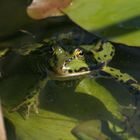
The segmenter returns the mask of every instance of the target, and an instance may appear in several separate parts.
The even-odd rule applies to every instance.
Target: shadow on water
[[[59,82],[59,85],[56,85],[54,81],[49,81],[51,82],[48,82],[47,86],[40,98],[41,102],[41,108],[46,110],[50,110],[50,111],[65,115],[70,117],[75,118],[79,120],[84,120],[97,119],[114,121],[116,123],[117,120],[115,120],[113,114],[107,110],[107,109],[103,103],[100,100],[93,96],[89,95],[85,93],[75,92],[75,86],[71,87],[62,86]]]
[[[102,113],[103,112],[106,114],[108,112],[102,103],[96,99],[96,98],[86,94],[76,93],[74,90],[74,88],[64,87],[56,87],[58,86],[52,87],[51,83],[52,85],[53,83],[51,82],[47,84],[49,85],[48,86],[46,90],[49,92],[47,94],[44,92],[43,98],[46,100],[42,106],[42,107],[52,111],[57,112],[61,114],[63,114],[79,119],[79,120],[84,119],[95,117],[100,117],[98,116],[103,117],[101,116],[100,116],[100,112],[98,112],[98,108],[100,108]],[[93,110],[91,109],[92,107],[93,109]]]
[[[130,104],[133,104],[134,103],[133,98],[133,97],[123,85],[112,79],[106,79],[100,78],[102,79],[98,79],[96,80],[98,84],[99,83],[101,85],[102,85],[110,92],[111,92],[112,95],[119,104],[123,106],[128,106],[130,102]]]
[[[117,125],[123,128],[124,128],[123,120],[121,121],[116,119],[113,114],[109,111],[108,110],[105,106],[100,100],[93,96],[89,95],[86,93],[75,92],[75,86],[71,87],[62,86],[60,83],[57,86],[55,82],[56,81],[50,81],[47,86],[40,98],[41,102],[41,108],[47,110],[60,114],[62,114],[68,116],[72,118],[75,118],[83,122],[83,121],[86,122],[89,120],[102,120],[103,122],[102,124],[104,128],[106,134],[115,139],[121,140],[121,138],[113,133],[110,129],[107,123],[107,121],[108,121],[112,122],[114,126]],[[102,84],[107,88],[103,80]],[[113,89],[108,89],[112,92],[113,92]],[[90,125],[87,125],[87,127],[90,127]],[[92,124],[91,127],[93,127]]]

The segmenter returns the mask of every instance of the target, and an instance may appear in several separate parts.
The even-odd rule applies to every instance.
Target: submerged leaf
[[[102,132],[102,122],[99,120],[89,120],[91,121],[87,121],[83,122],[72,130],[73,134],[77,137],[81,139],[79,140],[106,140],[110,139]]]

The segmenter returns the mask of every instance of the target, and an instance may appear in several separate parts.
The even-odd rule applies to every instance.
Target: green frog
[[[38,64],[38,69],[43,73],[45,73],[40,79],[31,93],[27,96],[25,100],[14,108],[11,110],[16,111],[22,108],[26,108],[26,116],[28,117],[30,113],[31,110],[37,113],[38,113],[38,106],[39,104],[38,97],[42,90],[45,86],[48,80],[66,80],[81,79],[88,76],[88,77],[93,78],[101,78],[99,77],[109,78],[113,79],[122,84],[131,92],[139,93],[140,91],[140,86],[136,80],[131,76],[125,73],[123,73],[118,69],[108,66],[108,63],[111,61],[115,54],[115,49],[112,43],[108,41],[101,41],[101,40],[95,45],[94,45],[89,49],[85,49],[81,47],[80,46],[75,49],[72,51],[68,51],[61,46],[56,43],[51,43],[48,45],[44,45],[42,48],[46,48],[49,50],[45,51],[45,49],[41,52],[41,46],[39,49],[42,56],[43,62],[44,60],[43,64]]]

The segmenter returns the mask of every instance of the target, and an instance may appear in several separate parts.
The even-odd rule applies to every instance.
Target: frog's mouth
[[[52,71],[47,70],[49,71],[47,72],[50,78],[56,80],[65,80],[74,79],[86,77],[88,75],[96,75],[99,70],[103,68],[102,67],[106,64],[105,63],[101,63],[95,66],[91,66],[87,68],[88,67],[82,67],[78,70],[73,71],[67,70],[69,71],[62,73],[64,72],[59,73]]]
[[[89,70],[87,71],[78,72],[72,73],[56,73],[52,71],[49,71],[47,72],[50,78],[56,80],[63,80],[76,79],[79,77],[80,78],[84,77],[94,72]]]

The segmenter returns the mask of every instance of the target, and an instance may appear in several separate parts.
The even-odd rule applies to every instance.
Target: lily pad
[[[104,38],[112,41],[118,43],[126,44],[132,46],[140,46],[140,42],[139,38],[140,34],[140,23],[139,25],[140,19],[140,14],[139,16],[140,11],[139,4],[140,6],[140,1],[138,0],[131,1],[125,0],[114,0],[113,2],[110,0],[74,0],[72,4],[64,11],[69,17],[72,20],[80,26],[89,31],[102,38]]]
[[[53,16],[60,16],[64,14],[62,13],[61,9],[67,7],[71,2],[71,0],[33,0],[30,6],[28,6],[27,11],[28,15],[34,19],[38,20],[41,19]]]

